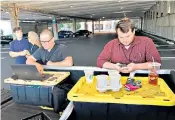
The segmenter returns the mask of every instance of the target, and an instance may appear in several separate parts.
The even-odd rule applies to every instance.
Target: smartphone
[[[127,65],[125,64],[120,64],[119,66],[123,68],[123,67],[127,67]]]

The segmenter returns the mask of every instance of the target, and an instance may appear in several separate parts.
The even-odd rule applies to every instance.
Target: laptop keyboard
[[[48,80],[46,79],[50,78],[54,76],[54,74],[48,74],[46,73],[41,75],[43,75],[43,80]]]

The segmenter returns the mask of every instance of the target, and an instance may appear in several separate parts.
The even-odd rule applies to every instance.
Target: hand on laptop
[[[39,64],[37,65],[36,66],[36,67],[39,73],[42,75],[43,71],[43,66]]]

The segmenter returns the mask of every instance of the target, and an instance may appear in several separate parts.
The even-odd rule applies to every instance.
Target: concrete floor
[[[96,66],[96,61],[98,56],[102,50],[106,43],[115,38],[116,38],[116,35],[114,34],[94,34],[96,35],[92,35],[88,38],[84,38],[84,37],[70,39],[60,40],[61,45],[63,45],[65,49],[65,54],[73,56],[74,60],[74,65],[77,66]],[[4,79],[12,75],[12,71],[10,67],[11,64],[14,64],[14,59],[10,57],[8,53],[9,51],[9,46],[7,45],[8,46],[1,47],[1,87],[7,89],[8,89],[8,85],[3,82]],[[168,46],[159,46],[162,45],[168,45],[168,44],[159,40],[157,40],[153,39],[153,40],[157,46],[157,48],[161,50],[160,53],[162,57],[175,57],[175,49],[175,45],[167,47]],[[175,59],[171,60],[166,60],[162,61],[163,65],[163,68],[168,69],[175,69],[175,62],[174,64]],[[162,50],[163,48],[163,52]]]

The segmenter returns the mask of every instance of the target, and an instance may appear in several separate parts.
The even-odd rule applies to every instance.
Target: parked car
[[[91,32],[87,30],[78,30],[77,32],[73,33],[73,37],[83,36],[87,37],[93,32]]]
[[[72,37],[73,33],[72,31],[66,31],[62,30],[58,32],[58,37],[59,39],[64,38]]]
[[[23,38],[28,39],[28,33],[24,33],[26,34],[23,34]]]
[[[4,44],[9,44],[12,40],[13,42],[13,36],[11,35],[7,35],[5,36],[1,36],[1,41],[0,41],[2,46],[6,45]]]

